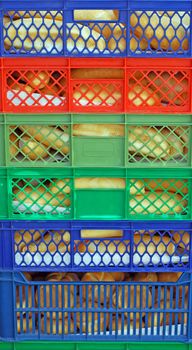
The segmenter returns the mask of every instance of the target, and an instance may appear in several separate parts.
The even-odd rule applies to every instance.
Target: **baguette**
[[[96,178],[98,177],[91,178],[87,178],[84,177],[80,178],[76,178],[75,181],[75,188],[78,189],[125,189],[126,185],[126,183],[125,179],[119,178]],[[135,181],[135,179],[131,179],[130,182],[130,186],[129,190],[131,195],[140,194],[144,194],[145,192],[144,185],[142,181],[141,180]]]
[[[83,136],[98,137],[96,136],[103,137],[111,137],[124,136],[124,126],[119,124],[74,124],[73,127],[73,136]]]
[[[134,198],[130,199],[129,204],[129,213],[130,215],[141,214],[146,215],[151,214],[160,215],[167,214],[172,215],[179,214],[183,213],[184,209],[187,205],[187,200],[183,199],[182,196],[176,193],[166,193],[162,191],[157,191],[153,193],[149,192],[146,192],[144,196],[139,195]]]
[[[27,136],[23,136],[19,141],[19,148],[21,153],[26,156],[25,159],[36,160],[38,160],[47,157],[48,155],[47,149],[43,145]]]
[[[189,28],[190,26],[190,16],[185,16],[184,24],[186,25],[181,24],[181,17],[178,18],[178,14],[175,14],[171,17],[165,15],[157,16],[157,14],[150,11],[143,13],[143,15],[141,11],[137,11],[130,16],[130,23],[133,31],[135,35],[139,38],[144,38],[149,41],[152,48],[156,50],[160,48],[165,51],[169,50],[176,51],[181,48],[184,50],[188,50],[188,38],[185,37],[188,35],[186,27]]]
[[[171,151],[171,148],[168,142],[163,136],[161,133],[157,133],[157,132],[158,131],[151,127],[150,129],[147,127],[143,126],[139,127],[133,126],[128,126],[128,150],[131,154],[150,157],[150,158],[157,159],[161,158],[162,159],[167,158]]]
[[[124,70],[119,68],[72,68],[71,71],[71,78],[74,79],[124,79]]]
[[[40,209],[46,205],[49,205],[55,207],[60,206],[58,207],[70,206],[70,199],[65,198],[65,196],[61,194],[54,198],[48,191],[47,189],[42,186],[39,186],[37,190],[30,187],[31,186],[27,186],[21,191],[22,190],[15,188],[13,191],[14,195],[14,200],[18,201],[22,204],[33,205],[37,205]]]
[[[154,190],[152,191],[160,191],[165,190],[172,193],[176,193],[186,195],[188,192],[188,184],[187,180],[183,179],[184,180],[170,179],[164,179],[166,180],[160,179],[146,179],[144,180],[146,189],[148,191]]]
[[[21,125],[20,128],[28,136],[33,138],[47,147],[50,147],[56,150],[56,151],[60,151],[61,153],[66,154],[69,152],[69,147],[67,143],[69,142],[69,134],[63,132],[53,127],[49,126],[38,125],[34,126],[26,125]]]

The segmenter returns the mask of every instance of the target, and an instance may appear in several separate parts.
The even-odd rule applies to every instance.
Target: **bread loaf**
[[[166,214],[173,215],[178,214],[183,212],[185,207],[187,206],[187,201],[183,199],[181,195],[172,193],[166,193],[162,191],[157,191],[153,193],[149,192],[146,192],[144,196],[140,196],[138,195],[134,197],[136,198],[131,198],[129,202],[129,213],[130,215],[139,214],[152,214],[161,215]]]
[[[40,160],[48,156],[48,153],[46,147],[43,145],[27,136],[23,136],[19,141],[19,148],[21,153],[27,157],[24,159],[36,160]]]
[[[79,136],[104,137],[114,137],[124,136],[125,130],[124,131],[124,126],[119,124],[74,124],[73,127],[73,136]]]
[[[38,125],[34,126],[26,125],[21,125],[20,128],[23,132],[25,132],[28,136],[33,138],[44,145],[48,147],[50,147],[56,150],[56,151],[60,151],[61,153],[66,154],[69,152],[69,147],[67,143],[69,142],[69,134],[63,132],[53,127],[49,126]]]

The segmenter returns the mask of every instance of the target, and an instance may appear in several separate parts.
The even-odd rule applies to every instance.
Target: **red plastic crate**
[[[12,59],[8,58],[6,59],[1,59],[1,71],[0,78],[2,87],[1,92],[2,105],[1,112],[16,113],[31,113],[35,112],[42,113],[65,113],[69,112],[82,113],[151,113],[179,113],[183,112],[188,113],[192,112],[191,100],[192,98],[191,79],[192,59],[143,59],[138,58],[130,59],[101,59],[75,58],[71,59],[59,58],[19,58]]]

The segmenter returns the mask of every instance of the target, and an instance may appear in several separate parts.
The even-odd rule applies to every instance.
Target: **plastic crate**
[[[174,220],[179,219],[186,220],[190,220],[192,215],[191,206],[191,176],[192,174],[190,169],[149,169],[142,169],[142,175],[140,169],[83,168],[63,169],[56,168],[36,169],[11,169],[0,169],[0,197],[4,201],[0,208],[0,217],[3,219],[31,219],[35,220],[42,219],[63,219],[68,220],[72,219],[91,220],[107,219],[114,220],[128,219],[133,220]]]
[[[191,341],[191,274],[184,274],[175,282],[137,282],[130,280],[123,282],[90,282],[78,281],[74,282],[64,281],[53,282],[44,280],[44,276],[39,275],[38,280],[28,281],[22,273],[7,273],[0,273],[1,312],[0,331],[2,340],[65,340],[78,341],[82,340],[115,341],[177,341],[184,342]]]
[[[15,0],[13,1],[1,1],[1,56],[66,56],[111,57],[134,56],[175,57],[191,57],[191,1],[185,0],[181,1],[160,1],[153,3],[150,1],[115,1],[101,0],[96,2],[88,2],[85,0],[71,2],[67,0],[58,0],[54,4],[50,1],[42,1],[34,0],[33,3]],[[103,10],[110,10],[107,14]]]
[[[57,350],[63,350],[64,347],[67,350],[77,350],[77,348],[80,350],[97,350],[99,346],[106,350],[139,350],[143,349],[148,350],[161,350],[162,346],[169,346],[170,350],[191,350],[191,344],[163,342],[164,343],[152,342],[139,343],[129,342],[131,343],[126,342],[122,342],[113,344],[112,342],[97,342],[95,343],[87,341],[88,342],[63,342],[43,341],[39,341],[33,342],[27,341],[29,342],[1,342],[0,345],[1,350],[33,350],[37,347],[40,350],[50,350],[54,347]]]
[[[0,270],[3,271],[59,271],[74,272],[97,271],[117,271],[144,272],[148,271],[153,272],[172,272],[177,271],[192,272],[192,242],[191,238],[192,234],[192,222],[164,222],[160,222],[100,221],[46,221],[17,221],[1,221],[0,226]]]
[[[74,58],[70,59],[54,58],[10,58],[1,60],[2,100],[2,111],[6,113],[61,113],[65,112],[86,113],[140,113],[192,113],[191,93],[191,59],[181,59],[177,60],[169,59],[146,59],[142,58],[134,59],[99,59]]]
[[[98,167],[153,168],[158,167],[169,168],[192,167],[192,116],[177,115],[167,116],[150,116],[146,115],[138,116],[136,120],[134,115],[78,115],[48,115],[44,116],[36,114],[34,115],[17,115],[4,115],[0,116],[0,134],[1,144],[0,165],[11,167],[64,167]]]

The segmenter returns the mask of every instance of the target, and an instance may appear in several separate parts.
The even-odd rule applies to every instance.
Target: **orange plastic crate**
[[[41,113],[65,113],[69,112],[80,113],[159,113],[179,113],[183,112],[188,113],[192,112],[191,100],[192,96],[191,89],[191,79],[192,59],[143,59],[138,58],[130,59],[103,59],[75,58],[71,59],[59,58],[9,58],[5,59],[1,58],[0,80],[2,88],[1,91],[1,112],[12,113],[32,113],[36,112]]]

